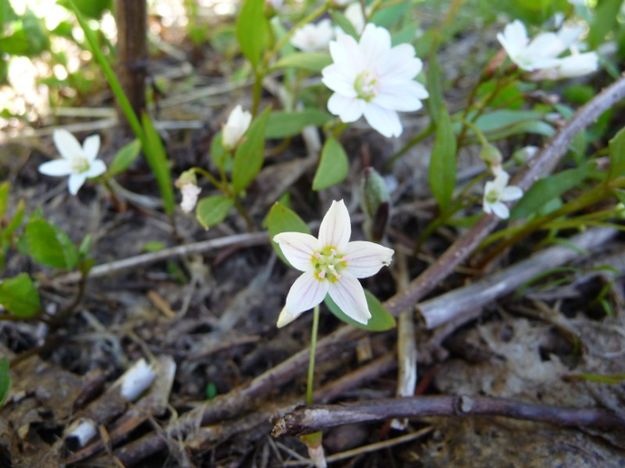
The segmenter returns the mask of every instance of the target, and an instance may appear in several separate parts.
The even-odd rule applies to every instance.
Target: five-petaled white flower
[[[231,149],[236,147],[251,123],[252,117],[251,113],[244,111],[240,105],[238,105],[231,111],[222,131],[222,143],[225,149]]]
[[[508,186],[509,175],[506,171],[499,167],[495,172],[495,180],[486,182],[484,190],[483,201],[483,210],[488,214],[494,213],[498,217],[506,220],[509,216],[509,210],[504,202],[516,200],[522,197],[523,193],[521,188],[514,186]]]
[[[580,76],[594,72],[598,67],[598,55],[594,52],[579,53],[578,49],[583,46],[579,41],[585,29],[576,25],[564,25],[557,33],[551,32],[542,32],[530,41],[524,24],[518,19],[506,26],[503,32],[498,34],[497,38],[506,51],[511,60],[521,69],[530,72],[535,72],[530,78],[534,80],[567,78]],[[570,48],[572,55],[560,58],[559,56]]]
[[[349,214],[343,201],[334,201],[321,222],[318,239],[309,234],[294,232],[286,232],[275,235],[273,239],[280,247],[285,257],[293,267],[303,272],[291,287],[286,299],[286,304],[279,316],[277,326],[282,327],[296,319],[299,315],[321,303],[328,294],[344,313],[357,322],[366,324],[371,316],[363,289],[358,279],[374,275],[384,266],[390,264],[394,250],[368,241],[349,241],[351,234],[351,226]]]
[[[307,24],[295,32],[290,42],[295,47],[303,51],[308,52],[318,51],[326,49],[330,41],[333,37],[334,32],[331,23],[330,19],[324,19],[315,24]]]
[[[100,139],[99,135],[92,135],[86,138],[82,146],[74,136],[68,131],[64,129],[56,129],[53,134],[53,140],[57,149],[61,155],[61,158],[43,163],[38,168],[39,172],[45,175],[58,177],[69,176],[68,183],[68,187],[69,191],[72,195],[76,195],[78,191],[88,178],[96,177],[102,174],[106,171],[106,165],[102,160],[96,159],[100,144]]]
[[[428,94],[424,86],[412,79],[422,70],[422,61],[415,56],[415,51],[412,45],[406,43],[392,47],[390,34],[386,29],[368,23],[358,43],[352,36],[340,33],[335,41],[330,42],[330,52],[334,63],[322,69],[322,82],[334,92],[327,103],[329,111],[338,116],[344,122],[354,122],[363,115],[372,127],[386,137],[399,136],[403,130],[397,111],[417,111],[423,106],[421,100],[427,98]]]

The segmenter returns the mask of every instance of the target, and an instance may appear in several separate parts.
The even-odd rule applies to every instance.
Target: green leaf
[[[577,168],[563,171],[555,175],[543,178],[538,181],[527,191],[523,197],[513,208],[511,212],[511,219],[525,218],[537,212],[547,204],[578,185],[587,178],[595,167],[594,163],[591,162]]]
[[[380,332],[390,330],[396,326],[395,318],[387,311],[381,303],[372,293],[365,289],[365,294],[368,306],[371,313],[371,317],[366,325],[360,323],[355,321],[345,314],[331,298],[328,294],[324,301],[329,309],[338,319],[355,327],[370,331]]]
[[[229,152],[226,151],[223,145],[222,137],[222,133],[220,130],[213,138],[211,142],[210,153],[210,157],[211,161],[215,164],[215,166],[225,172],[231,170],[232,164],[232,158]]]
[[[10,182],[6,181],[0,184],[0,219],[4,218],[7,212],[8,206],[9,196]]]
[[[325,112],[315,109],[305,109],[305,110],[293,112],[271,112],[266,123],[265,134],[265,138],[284,138],[294,136],[300,134],[305,127],[312,126],[320,126],[332,119],[331,115]]]
[[[25,205],[24,200],[19,200],[18,204],[12,219],[9,222],[6,227],[2,232],[2,235],[5,241],[9,242],[15,232],[21,225],[23,221],[25,212]]]
[[[74,268],[78,261],[78,251],[76,247],[64,232],[40,218],[34,218],[29,221],[25,229],[25,237],[27,253],[39,264],[60,269],[64,269],[69,270]]]
[[[436,122],[440,118],[441,109],[445,108],[445,105],[443,97],[443,76],[435,54],[431,54],[428,65],[427,76],[427,86],[429,94],[429,97],[426,102],[432,120]]]
[[[262,167],[264,159],[265,127],[271,110],[268,107],[264,112],[253,121],[250,127],[245,134],[243,143],[239,145],[236,151],[232,172],[232,181],[234,190],[237,194],[243,191],[254,179]]]
[[[333,22],[337,25],[346,33],[358,40],[359,35],[350,20],[342,13],[336,10],[331,10],[329,13],[331,17]]]
[[[345,179],[348,173],[349,165],[348,158],[342,145],[334,138],[330,137],[326,141],[323,147],[318,168],[315,174],[313,182],[313,190],[318,191],[336,184]]]
[[[307,224],[292,210],[280,202],[275,202],[263,222],[263,226],[268,230],[274,250],[281,260],[288,265],[290,265],[284,256],[278,244],[273,241],[274,236],[282,232],[300,232],[310,234],[310,230]]]
[[[409,1],[405,1],[386,7],[384,7],[382,2],[382,7],[377,11],[369,21],[370,22],[387,29],[391,29],[398,22],[405,17],[410,3]]]
[[[590,25],[590,29],[587,40],[590,48],[595,48],[602,43],[607,34],[616,26],[620,8],[624,0],[600,0],[595,9],[595,14]]]
[[[100,19],[104,12],[111,9],[112,4],[111,0],[73,0],[75,5],[82,14],[90,18],[95,19]]]
[[[39,312],[41,308],[39,294],[29,275],[24,272],[14,277],[3,280],[0,284],[0,302],[8,312],[20,318],[30,318],[36,316]]]
[[[107,176],[109,177],[117,175],[127,170],[130,166],[138,157],[141,147],[141,143],[137,138],[135,140],[122,147],[116,154],[107,172]]]
[[[155,176],[163,202],[165,213],[169,215],[173,214],[175,202],[170,167],[166,152],[159,135],[153,125],[151,118],[146,113],[142,113],[142,121],[144,133],[144,154],[154,176]]]
[[[436,133],[429,166],[428,179],[431,190],[442,211],[447,210],[451,203],[456,181],[456,140],[450,118],[444,106],[437,111],[439,116],[436,126]]]
[[[314,72],[320,72],[323,68],[332,63],[332,60],[329,54],[325,52],[295,52],[283,57],[274,64],[272,68],[273,69],[293,68],[306,70]]]
[[[0,409],[4,404],[8,396],[10,388],[11,382],[9,363],[8,359],[5,356],[0,359]]]
[[[267,46],[268,41],[269,25],[264,14],[264,0],[244,0],[244,2],[236,22],[236,34],[239,45],[242,52],[252,65],[255,70],[258,66],[263,52]]]
[[[196,210],[196,215],[197,219],[204,228],[207,229],[222,222],[228,214],[234,203],[232,198],[222,195],[213,195],[201,199],[198,203]]]
[[[610,166],[608,176],[611,179],[622,176],[625,176],[625,128],[623,128],[610,140],[609,144]]]

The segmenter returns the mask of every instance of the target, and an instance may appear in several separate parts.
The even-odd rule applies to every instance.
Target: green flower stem
[[[306,405],[312,405],[313,403],[314,372],[315,368],[315,359],[317,343],[318,328],[319,322],[320,308],[318,304],[314,309],[313,314],[313,320],[311,333],[311,337],[309,361],[307,380],[306,397]]]
[[[429,122],[431,123],[424,129],[413,137],[399,150],[393,155],[387,161],[384,166],[385,169],[390,169],[394,166],[395,162],[409,152],[413,147],[433,134],[435,129],[435,126],[433,122]]]
[[[211,173],[204,169],[199,167],[192,167],[193,172],[204,177],[216,188],[221,191],[228,196],[232,196],[232,193],[227,186],[227,184],[225,185],[216,179]]]

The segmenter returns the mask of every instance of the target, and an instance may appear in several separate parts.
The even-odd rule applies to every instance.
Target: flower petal
[[[385,82],[380,92],[374,99],[373,103],[387,109],[392,109],[398,111],[415,111],[422,108],[421,100],[428,97],[428,93],[421,84],[413,81],[406,81],[406,82],[388,85]]]
[[[491,205],[492,210],[496,216],[500,218],[501,219],[507,219],[509,216],[509,210],[507,206],[503,203],[499,201]]]
[[[76,195],[78,191],[85,182],[87,177],[84,173],[79,174],[71,174],[68,180],[68,189],[71,195]]]
[[[366,106],[365,102],[354,97],[347,97],[338,93],[334,93],[328,100],[328,110],[333,114],[338,116],[343,122],[348,123],[356,121],[361,117]]]
[[[106,172],[106,165],[101,159],[97,159],[91,162],[90,168],[83,174],[88,178],[96,177]]]
[[[64,129],[56,129],[53,134],[53,140],[57,149],[63,158],[71,160],[78,156],[83,156],[83,148],[75,137],[68,131]]]
[[[366,300],[363,288],[357,279],[348,273],[343,273],[339,280],[334,283],[330,283],[329,290],[330,296],[343,312],[351,318],[359,323],[366,324],[371,317]]]
[[[366,25],[361,37],[359,44],[360,48],[364,53],[365,58],[369,67],[374,67],[380,63],[391,51],[391,36],[387,29],[377,26],[372,23]]]
[[[503,201],[511,201],[519,199],[523,196],[523,192],[521,188],[514,186],[507,186],[502,191],[500,199]]]
[[[415,56],[415,50],[412,45],[405,43],[393,47],[382,60],[379,65],[380,77],[382,81],[391,80],[411,80],[421,72],[423,64],[421,60]]]
[[[330,41],[329,48],[333,63],[338,64],[349,69],[361,70],[364,63],[363,55],[355,39],[347,34],[341,33],[337,35],[336,41]]]
[[[90,162],[96,159],[100,146],[100,136],[96,134],[88,137],[84,140],[83,145],[83,149],[84,155]]]
[[[66,176],[72,173],[72,168],[70,162],[66,159],[58,159],[50,161],[41,164],[38,168],[39,172],[45,175],[52,176]]]
[[[322,302],[328,292],[329,286],[329,281],[318,281],[314,276],[314,272],[305,272],[297,278],[289,290],[286,300],[286,304],[287,314],[295,318],[303,312],[311,309]]]
[[[347,271],[356,278],[365,278],[376,274],[382,267],[390,264],[394,253],[394,250],[375,243],[366,241],[354,241],[348,243],[344,251],[347,267]]]
[[[342,199],[339,201],[333,201],[331,206],[322,220],[319,231],[319,241],[322,247],[329,246],[334,246],[337,250],[342,251],[348,243],[351,235],[351,223],[349,213]]]
[[[331,64],[322,69],[322,82],[333,91],[343,96],[352,98],[357,96],[354,86],[354,84],[356,77],[353,69],[347,69],[337,64]]]
[[[283,232],[274,236],[273,240],[279,245],[282,252],[290,264],[295,268],[301,271],[311,271],[313,266],[311,260],[312,254],[321,248],[320,242],[313,236],[309,234],[296,232]]]
[[[370,103],[364,108],[364,115],[370,126],[386,137],[393,137],[399,136],[402,132],[402,126],[398,115],[396,111],[384,108],[378,105]]]

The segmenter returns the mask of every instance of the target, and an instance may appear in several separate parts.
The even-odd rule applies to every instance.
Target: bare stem
[[[315,353],[316,353],[320,308],[318,304],[314,309],[313,314],[313,320],[311,334],[311,338],[309,356],[309,362],[307,379],[306,400],[307,405],[312,405],[314,401],[313,394],[314,388]]]

